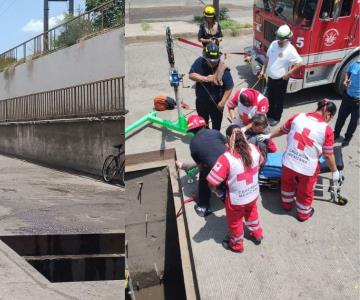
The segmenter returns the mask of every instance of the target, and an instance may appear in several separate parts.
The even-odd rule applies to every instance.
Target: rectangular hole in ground
[[[126,173],[126,181],[127,215],[132,217],[125,220],[125,224],[126,238],[128,242],[128,265],[133,287],[135,291],[135,298],[138,300],[148,299],[167,300],[181,300],[186,298],[176,219],[174,204],[174,197],[168,168],[164,167],[130,172]]]
[[[110,280],[124,280],[125,259],[124,255],[125,249],[125,233],[107,233],[105,234],[44,235],[18,236],[1,236],[0,239],[21,256],[31,265],[51,282],[93,281]]]

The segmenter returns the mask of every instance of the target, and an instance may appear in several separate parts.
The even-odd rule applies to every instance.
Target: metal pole
[[[49,22],[48,24],[49,18],[49,5],[48,0],[44,0],[44,18],[43,22],[44,24],[44,28],[43,43],[44,43],[43,47],[43,51],[47,51],[48,49],[48,35],[47,33],[49,29]]]
[[[213,7],[215,8],[216,16],[216,20],[219,21],[219,0],[213,0]]]
[[[74,15],[74,0],[69,0],[69,13],[70,15]]]

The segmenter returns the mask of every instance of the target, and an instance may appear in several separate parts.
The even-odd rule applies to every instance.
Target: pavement
[[[117,186],[107,184],[94,179],[48,168],[17,159],[0,155],[0,297],[5,300],[42,299],[124,299],[124,282],[120,280],[106,281],[51,283],[12,249],[5,244],[1,239],[8,236],[19,237],[35,235],[60,235],[102,233],[124,233],[125,227],[123,214],[125,201],[122,197],[122,189]]]
[[[359,299],[359,200],[359,137],[357,133],[349,147],[344,148],[345,172],[346,180],[342,190],[344,196],[350,200],[347,206],[342,207],[329,203],[326,191],[314,201],[315,216],[305,223],[300,223],[294,218],[295,212],[285,213],[279,207],[279,191],[262,190],[258,205],[265,238],[261,246],[255,246],[250,240],[245,240],[245,252],[241,255],[222,249],[221,242],[227,231],[226,220],[223,205],[213,198],[211,203],[214,213],[205,219],[200,218],[195,214],[192,203],[186,205],[186,216],[200,298],[208,300],[229,299]],[[175,96],[168,82],[168,65],[164,40],[138,43],[127,43],[126,48],[127,77],[128,85],[126,127],[151,111],[153,104],[153,97],[160,94]],[[189,151],[189,138],[149,123],[126,138],[126,153],[130,154],[170,148],[176,149],[178,159],[185,162],[192,162]],[[317,101],[325,97],[334,100],[339,107],[341,99],[327,86],[322,86],[287,95],[282,121],[299,111],[309,112],[315,109]],[[240,55],[227,55],[226,62],[230,68],[237,89],[252,86],[256,80]],[[201,50],[175,41],[175,63],[181,73],[187,74],[193,61],[201,54]],[[226,37],[222,45],[222,52],[242,51],[244,47],[252,44],[252,35],[244,35],[240,37]],[[194,84],[185,75],[184,86],[180,88],[181,98],[193,109],[184,111],[187,116],[195,111]],[[197,192],[197,183],[189,183],[186,175],[181,173],[181,182],[185,199]],[[176,121],[178,113],[174,110],[158,113],[160,117]],[[275,140],[279,150],[284,150],[286,146],[285,136]],[[224,117],[222,131],[230,124]]]

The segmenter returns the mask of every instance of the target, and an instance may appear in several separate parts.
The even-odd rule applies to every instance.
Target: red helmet
[[[206,126],[206,123],[203,117],[196,115],[192,115],[188,118],[187,123],[187,130],[190,131],[197,128],[204,127]]]
[[[257,98],[259,94],[259,92],[253,89],[249,88],[248,88],[244,90],[244,91],[240,93],[238,101],[239,100],[243,105],[248,106],[253,106],[257,104]]]

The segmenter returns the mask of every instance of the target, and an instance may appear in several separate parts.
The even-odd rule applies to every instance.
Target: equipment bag
[[[154,97],[154,109],[158,111],[171,110],[175,108],[176,106],[176,102],[173,98],[165,96],[166,95],[159,95]]]

